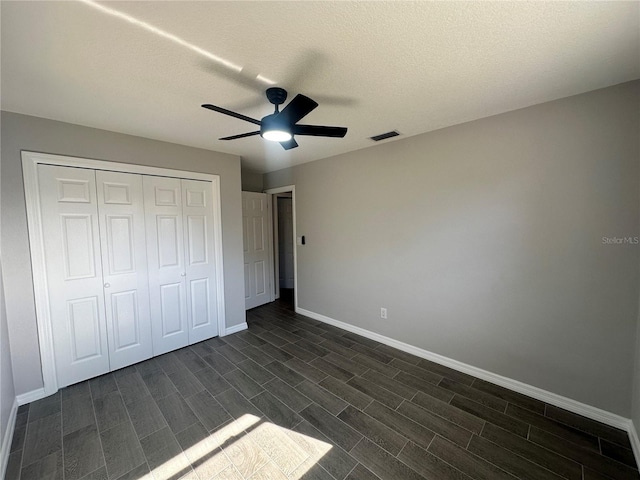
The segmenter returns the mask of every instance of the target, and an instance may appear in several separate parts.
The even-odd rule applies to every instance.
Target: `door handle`
[[[105,283],[104,286],[105,288],[109,288],[110,287],[110,283]]]
[[[180,274],[183,278],[184,277],[186,276],[186,273],[184,272]]]

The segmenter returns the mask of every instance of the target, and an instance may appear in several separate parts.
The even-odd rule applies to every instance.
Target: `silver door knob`
[[[185,274],[184,272],[180,274],[182,277],[186,276],[186,272]]]
[[[104,286],[105,288],[109,288],[110,287],[110,283],[105,283]]]

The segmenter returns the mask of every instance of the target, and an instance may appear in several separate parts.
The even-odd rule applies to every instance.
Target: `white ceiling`
[[[640,78],[640,2],[179,2],[1,2],[1,106],[6,110],[240,155],[245,168],[265,172],[370,146],[370,136],[395,129],[408,136],[635,79]],[[212,103],[257,118],[273,112],[263,93],[270,81],[289,89],[289,99],[301,92],[321,103],[302,123],[348,126],[345,139],[298,137],[299,148],[288,151],[257,136],[225,143],[216,138],[255,130],[254,125],[201,108],[201,103]]]

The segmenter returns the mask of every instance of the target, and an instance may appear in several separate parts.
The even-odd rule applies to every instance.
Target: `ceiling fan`
[[[257,135],[267,140],[279,142],[285,150],[295,148],[299,145],[294,138],[295,135],[320,136],[327,137],[345,137],[348,128],[340,127],[296,124],[300,120],[317,107],[319,103],[299,93],[281,112],[278,107],[284,103],[287,97],[287,91],[278,87],[273,87],[266,90],[267,99],[275,106],[275,112],[259,120],[210,104],[203,104],[202,107],[252,123],[260,126],[260,130],[221,138],[219,140],[232,140]]]

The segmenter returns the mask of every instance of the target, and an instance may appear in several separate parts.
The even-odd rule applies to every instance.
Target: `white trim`
[[[248,326],[246,322],[245,322],[229,327],[225,330],[224,336],[232,334],[248,329]]]
[[[629,419],[577,401],[507,377],[502,376],[408,344],[350,324],[310,311],[296,307],[295,312],[321,322],[329,324],[371,339],[419,357],[427,359],[456,370],[514,391],[583,416],[617,428],[622,429],[631,433]],[[640,443],[633,448],[638,448],[636,459],[640,451]]]
[[[15,398],[9,415],[6,427],[0,448],[0,478],[5,478],[6,470],[8,463],[15,426],[18,407],[17,399]]]
[[[40,389],[33,390],[20,395],[16,397],[18,405],[21,406],[41,399],[51,395],[46,392],[44,388],[38,388]]]
[[[145,166],[98,160],[26,151],[22,151],[22,160],[29,239],[31,253],[35,303],[42,372],[44,386],[40,395],[39,390],[18,396],[20,405],[54,394],[58,389],[53,340],[49,307],[48,288],[46,278],[46,267],[40,207],[40,198],[38,182],[37,165],[43,164],[150,175],[206,181],[211,183],[213,197],[218,205],[214,210],[215,240],[214,253],[216,261],[216,270],[218,322],[218,331],[221,336],[226,329],[225,315],[221,198],[220,179],[219,175],[183,171],[150,166]]]
[[[640,467],[640,439],[637,430],[633,421],[629,419],[628,426],[627,430],[629,434],[630,441],[635,457],[637,465]]]
[[[294,266],[294,310],[297,311],[298,307],[298,286],[297,255],[297,232],[296,209],[296,200],[295,185],[284,186],[265,190],[266,194],[274,194],[288,192],[292,192],[292,220],[293,224]]]

